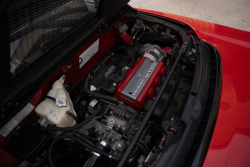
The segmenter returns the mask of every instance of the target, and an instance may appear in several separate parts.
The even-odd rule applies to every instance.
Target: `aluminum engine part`
[[[143,56],[148,58],[156,62],[159,62],[163,60],[166,56],[166,52],[161,49],[158,45],[145,44],[141,49],[142,52],[144,52],[144,55]]]
[[[97,133],[99,138],[102,140],[106,141],[107,143],[111,148],[111,150],[116,151],[122,152],[125,147],[127,143],[126,140],[122,139],[122,135],[113,130],[107,130],[107,126],[101,123],[97,122],[96,125],[96,133]]]
[[[107,124],[106,129],[108,130],[112,130],[114,125],[115,125],[115,120],[112,118],[108,118],[107,120]]]
[[[127,144],[127,141],[121,138],[124,137],[113,129],[114,128],[118,128],[122,131],[125,131],[127,124],[128,123],[124,120],[120,120],[112,115],[110,116],[108,116],[106,120],[107,125],[104,124],[99,122],[95,119],[91,120],[91,121],[79,129],[77,130],[81,133],[88,135],[88,131],[89,129],[94,127],[95,129],[96,134],[98,137],[99,141],[105,141],[111,148],[114,154],[118,155],[123,151]]]
[[[113,127],[116,128],[121,129],[121,131],[124,131],[125,130],[127,125],[127,121],[119,119],[116,117],[115,118],[112,114],[112,116],[107,117],[107,128],[105,129],[111,129],[109,130],[113,129]],[[112,128],[111,127],[112,125]]]

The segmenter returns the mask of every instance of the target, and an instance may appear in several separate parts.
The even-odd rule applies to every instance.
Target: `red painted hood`
[[[250,165],[250,157],[249,159],[250,151],[250,76],[249,78],[250,70],[250,32],[240,30],[212,23],[195,19],[177,15],[153,11],[141,9],[137,9],[141,11],[154,14],[184,23],[190,26],[195,31],[199,38],[199,39],[211,44],[219,51],[221,58],[223,75],[221,100],[217,119],[211,143],[203,166],[206,167],[216,166],[223,167],[234,166],[245,167]]]

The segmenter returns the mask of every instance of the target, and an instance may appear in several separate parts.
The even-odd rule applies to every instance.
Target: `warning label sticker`
[[[80,67],[81,69],[83,65],[86,64],[87,61],[91,59],[89,58],[92,58],[99,49],[99,39],[97,39],[91,46],[82,53],[79,57],[82,58],[82,63],[80,59],[79,62],[80,64],[81,62]]]

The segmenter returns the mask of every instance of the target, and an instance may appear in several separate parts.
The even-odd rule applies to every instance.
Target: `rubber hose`
[[[88,136],[88,135],[83,134],[79,132],[73,132],[75,133],[86,138],[87,139],[94,141],[99,141],[98,138]]]
[[[76,137],[68,135],[62,135],[64,136],[60,136],[55,139],[54,140],[51,144],[48,151],[48,156],[49,162],[51,167],[55,167],[52,160],[52,149],[56,142],[61,139],[65,138],[69,138],[74,140],[81,144],[85,147],[97,153],[109,158],[109,154],[94,147],[89,145],[89,144],[86,143]]]
[[[143,153],[145,158],[146,156],[147,158],[147,152],[145,148],[144,149],[144,145],[143,147],[140,143],[135,144],[138,146]]]
[[[145,136],[147,131],[148,131],[148,129],[152,127],[151,125],[147,125],[144,130],[142,134],[140,139],[143,140],[144,136]]]
[[[66,114],[72,118],[73,119],[74,119],[77,124],[79,123],[79,119],[76,117],[78,116],[76,116],[72,113],[69,111],[67,111]]]
[[[139,151],[141,150],[139,149],[135,150],[137,149],[133,150],[133,151],[128,158],[129,159],[135,156],[135,154]]]
[[[144,141],[139,140],[138,139],[139,144],[140,144],[144,147],[146,151],[146,156],[149,152],[147,145],[143,142]]]
[[[47,127],[49,129],[55,131],[71,131],[79,128],[85,125],[86,124],[99,114],[101,113],[102,109],[100,109],[102,108],[98,109],[91,115],[86,119],[80,123],[76,125],[69,127],[57,127],[53,125],[48,124]]]
[[[138,149],[136,150],[137,149],[133,150],[133,151],[128,158],[129,159],[135,156],[137,152],[141,150],[143,152],[144,156],[147,155],[146,152],[145,148],[140,144],[137,143],[137,145]]]
[[[84,91],[88,94],[99,99],[101,99],[116,103],[120,103],[120,102],[117,98],[105,95],[90,91],[88,88],[88,82],[90,78],[90,76],[88,76],[84,83],[84,86],[83,91]]]

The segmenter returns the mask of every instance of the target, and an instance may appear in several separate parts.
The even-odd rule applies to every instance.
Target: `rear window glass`
[[[8,8],[9,33],[10,43],[10,72],[12,78],[26,68],[32,63],[47,52],[67,36],[88,21],[95,16],[98,10],[99,0],[16,0]]]

